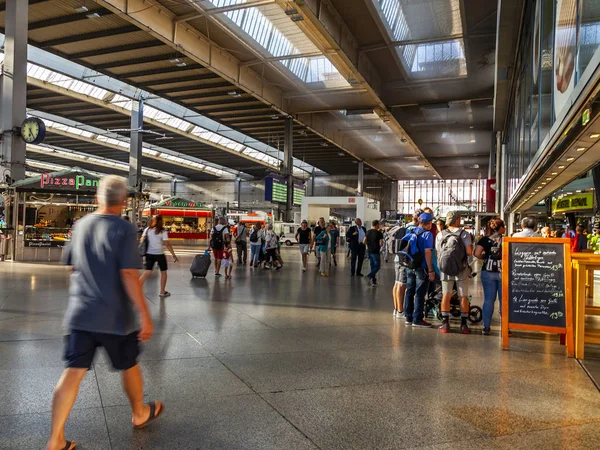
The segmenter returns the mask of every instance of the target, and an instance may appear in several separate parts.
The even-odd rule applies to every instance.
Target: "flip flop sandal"
[[[134,424],[133,428],[136,430],[142,429],[148,426],[149,424],[160,416],[164,410],[165,405],[161,403],[161,408],[158,412],[157,414],[156,409],[156,404],[155,402],[151,402],[148,404],[150,408],[150,413],[149,417],[146,421],[141,424],[136,426]]]
[[[163,298],[171,296],[171,293],[167,291],[166,290],[164,294],[159,294],[159,297]]]
[[[73,450],[75,449],[77,444],[76,443],[75,441],[68,441],[67,439],[65,446],[64,448],[63,446],[63,450]]]

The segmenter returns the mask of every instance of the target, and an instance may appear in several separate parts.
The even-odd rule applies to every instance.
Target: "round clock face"
[[[23,123],[21,127],[21,136],[23,140],[27,143],[34,144],[40,143],[44,139],[45,135],[45,124],[41,119],[37,118],[27,118]]]

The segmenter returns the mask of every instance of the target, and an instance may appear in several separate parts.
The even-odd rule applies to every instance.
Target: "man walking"
[[[312,233],[308,225],[307,219],[301,222],[301,227],[297,229],[295,236],[297,242],[298,242],[301,254],[303,267],[301,271],[306,272],[307,267],[308,255],[309,254],[312,241]]]
[[[442,319],[442,324],[439,329],[441,333],[449,333],[451,330],[449,322],[450,318],[451,300],[455,283],[461,306],[461,334],[471,334],[467,322],[470,307],[468,296],[468,287],[471,270],[468,259],[473,253],[473,247],[471,235],[461,227],[461,214],[457,211],[449,211],[446,216],[446,229],[439,233],[436,239],[436,249],[438,265],[442,284],[442,303],[441,307]]]
[[[143,383],[141,371],[137,361],[139,351],[139,341],[145,342],[151,338],[153,331],[152,321],[139,280],[140,259],[137,247],[137,232],[134,226],[120,218],[127,194],[127,185],[125,179],[115,176],[107,176],[100,180],[97,191],[98,210],[78,221],[66,252],[65,263],[72,267],[69,302],[64,322],[68,334],[65,339],[65,352],[66,368],[59,380],[53,395],[51,433],[46,450],[72,450],[77,443],[65,440],[65,424],[76,399],[81,382],[92,364],[97,347],[104,347],[114,369],[122,372],[123,385],[132,409],[132,425],[134,429],[142,428],[161,415],[164,409],[163,402],[143,403]]]
[[[227,255],[226,249],[230,241],[229,230],[227,226],[227,221],[225,217],[221,217],[218,224],[211,230],[210,248],[212,249],[215,260],[215,277],[221,277],[220,270],[222,261]]]
[[[366,248],[364,242],[366,234],[366,228],[362,224],[362,220],[358,217],[355,221],[355,225],[349,228],[347,232],[347,236],[351,253],[351,276],[355,275],[361,277],[363,276],[362,271],[362,267],[364,260]]]
[[[536,228],[536,224],[534,219],[528,217],[524,217],[521,222],[522,231],[515,233],[512,237],[540,237],[540,235],[536,233],[535,228]]]
[[[315,239],[316,241],[316,237],[320,235],[326,228],[325,221],[323,217],[320,217],[313,231]],[[316,259],[317,257],[317,268],[320,270],[321,255],[320,250],[320,243],[317,242],[313,243]]]
[[[243,222],[239,222],[237,226],[235,243],[236,243],[238,262],[239,265],[247,263],[247,236],[248,232],[246,227]]]
[[[410,230],[409,234],[405,237],[410,239],[413,234],[416,246],[416,251],[413,259],[420,262],[417,267],[407,267],[406,272],[407,284],[404,308],[405,316],[405,324],[415,327],[425,327],[430,328],[432,325],[424,320],[424,304],[429,282],[435,280],[435,274],[432,255],[434,243],[431,231],[433,216],[428,213],[423,213],[418,218],[419,226]]]
[[[380,252],[383,245],[383,241],[384,237],[382,232],[379,230],[380,224],[378,220],[374,220],[372,223],[372,227],[367,233],[364,239],[364,243],[366,246],[371,270],[367,276],[371,281],[373,287],[377,286],[376,276],[380,268],[381,259],[380,258]]]

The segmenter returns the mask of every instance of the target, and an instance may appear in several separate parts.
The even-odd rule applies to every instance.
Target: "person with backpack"
[[[412,229],[418,227],[418,217],[423,211],[417,208],[413,215],[413,222],[407,225],[402,224],[397,227],[392,228],[389,232],[389,236],[388,251],[394,255],[395,281],[393,289],[394,310],[393,317],[400,319],[404,317],[404,303],[406,291],[406,267],[400,263],[399,254],[402,240],[407,233]]]
[[[221,277],[220,271],[222,260],[227,256],[225,251],[230,241],[229,230],[227,226],[227,222],[225,217],[221,217],[218,224],[211,230],[210,248],[212,249],[215,260],[215,277]]]
[[[261,226],[260,222],[255,222],[254,226],[250,232],[249,238],[251,249],[251,267],[257,268],[259,264],[260,260],[260,254],[262,245],[264,238],[264,231]]]
[[[235,241],[237,252],[237,260],[239,265],[247,263],[247,237],[248,231],[245,224],[243,222],[239,222],[236,229],[236,236]]]
[[[491,322],[494,312],[496,299],[498,298],[501,312],[502,298],[502,282],[501,275],[502,269],[501,265],[502,261],[502,238],[506,231],[504,221],[499,218],[491,218],[488,224],[488,233],[477,242],[474,251],[474,257],[484,260],[481,275],[481,281],[484,293],[483,314],[483,335],[489,336],[491,333]]]
[[[470,306],[468,296],[468,290],[469,280],[472,272],[468,262],[473,253],[473,246],[471,234],[466,231],[460,226],[462,218],[459,211],[449,211],[446,216],[447,228],[437,235],[436,242],[437,263],[440,271],[440,276],[442,283],[442,303],[441,307],[442,319],[442,324],[439,329],[443,334],[451,331],[449,320],[450,320],[451,300],[455,284],[461,304],[461,334],[471,334],[467,323]]]
[[[321,254],[321,264],[319,268],[321,276],[328,277],[331,264],[331,254],[335,251],[336,243],[333,236],[331,232],[333,227],[330,222],[321,233],[316,238],[317,241],[320,242],[319,246],[319,250]]]
[[[321,259],[320,248],[323,244],[321,242],[317,242],[317,237],[322,234],[322,233],[326,228],[324,217],[320,217],[318,221],[316,226],[314,227],[313,234],[315,238],[315,242],[313,244],[315,252],[315,255],[317,259],[317,267],[320,271],[320,265]]]
[[[278,261],[278,256],[277,254],[279,239],[276,232],[273,229],[273,224],[269,223],[267,226],[267,231],[265,235],[265,246],[266,260],[265,264],[264,269],[270,269],[274,264],[277,270],[281,269],[282,265]]]
[[[435,274],[432,255],[434,244],[433,236],[431,232],[433,217],[428,213],[423,213],[418,216],[418,226],[409,230],[402,240],[398,257],[399,263],[405,267],[406,279],[406,293],[404,301],[405,325],[430,329],[431,325],[424,320],[424,312],[425,296],[427,292],[429,283],[435,279]]]

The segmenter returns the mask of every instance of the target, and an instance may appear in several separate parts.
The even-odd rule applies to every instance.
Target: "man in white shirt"
[[[229,244],[230,239],[228,225],[225,217],[221,217],[218,224],[211,230],[210,248],[212,249],[215,259],[215,277],[221,277],[220,270],[222,261],[226,256],[225,251]]]
[[[243,222],[239,222],[237,226],[236,237],[235,244],[236,242],[238,264],[241,265],[243,262],[244,266],[247,262],[247,228]]]
[[[536,224],[534,219],[527,217],[525,217],[521,222],[522,231],[514,234],[513,237],[541,237],[535,230]]]

